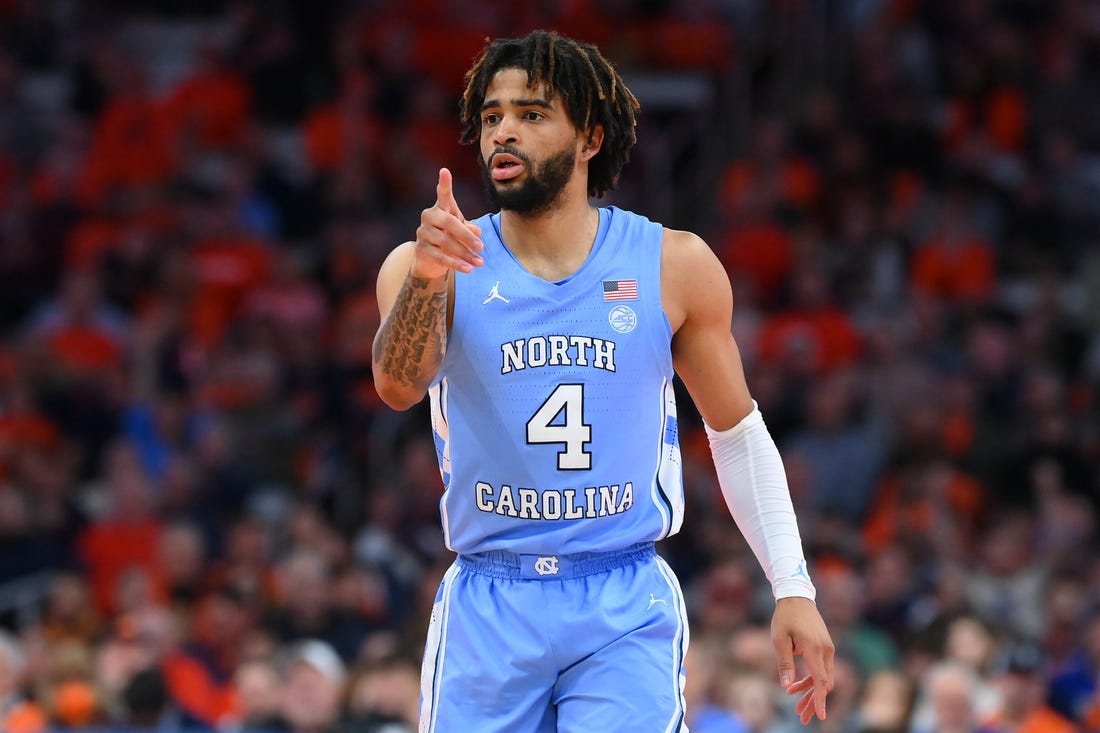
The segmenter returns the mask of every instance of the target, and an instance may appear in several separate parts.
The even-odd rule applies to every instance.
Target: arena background
[[[434,589],[449,560],[437,523],[440,482],[422,408],[401,415],[383,407],[371,387],[370,344],[378,323],[372,287],[382,257],[414,232],[442,164],[457,171],[456,197],[468,214],[484,207],[473,151],[456,144],[460,77],[487,38],[545,27],[600,44],[641,98],[640,143],[611,202],[705,236],[736,285],[735,329],[753,391],[783,452],[823,612],[838,644],[837,685],[820,731],[1059,731],[1100,729],[1100,481],[1100,1],[1083,0],[545,0],[520,3],[245,0],[0,0],[0,727],[7,733],[91,727],[107,730],[415,731],[420,646]],[[768,629],[770,591],[723,507],[699,424],[683,398],[687,528],[663,549],[686,585],[693,625],[688,719],[696,733],[797,731],[790,701],[779,697]]]

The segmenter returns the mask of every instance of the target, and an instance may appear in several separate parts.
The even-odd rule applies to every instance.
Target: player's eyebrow
[[[542,98],[515,98],[510,101],[513,106],[526,107],[534,106],[546,109],[554,109],[551,102]],[[501,101],[496,99],[485,100],[481,106],[481,111],[492,108],[501,106]]]

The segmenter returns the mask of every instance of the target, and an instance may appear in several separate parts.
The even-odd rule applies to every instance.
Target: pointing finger
[[[464,221],[465,217],[462,214],[454,197],[453,190],[453,177],[448,168],[441,168],[439,172],[439,177],[437,185],[437,203],[438,207]]]

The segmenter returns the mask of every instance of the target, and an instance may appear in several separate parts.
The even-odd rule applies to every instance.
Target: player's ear
[[[604,127],[600,124],[595,124],[588,132],[582,148],[581,154],[584,160],[589,160],[597,154],[601,148],[604,136]]]

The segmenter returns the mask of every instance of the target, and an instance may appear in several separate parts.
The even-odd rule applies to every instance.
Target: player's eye
[[[500,116],[494,113],[484,114],[482,119],[483,125],[487,125],[491,126],[499,122]]]

